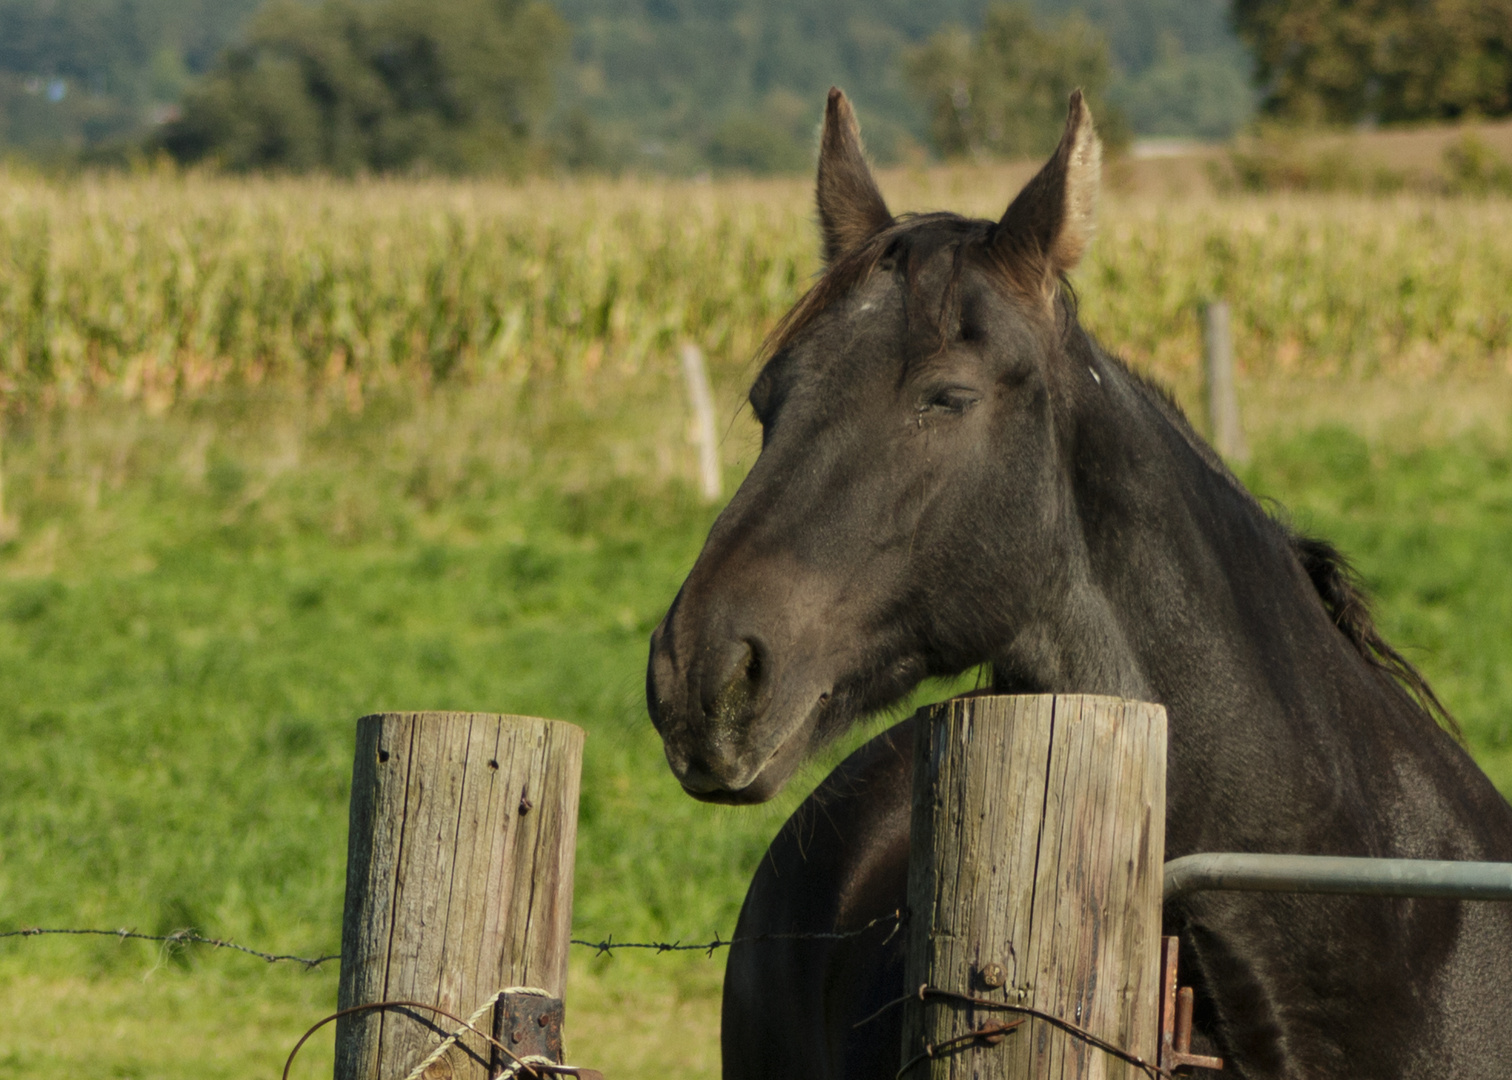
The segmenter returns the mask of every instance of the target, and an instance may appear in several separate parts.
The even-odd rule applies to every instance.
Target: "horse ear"
[[[993,247],[1001,262],[1016,277],[1029,276],[1029,281],[1052,294],[1059,276],[1076,267],[1094,234],[1096,202],[1100,186],[1101,145],[1080,89],[1070,96],[1068,119],[1060,142],[1049,161],[1017,195],[994,230]]]
[[[817,202],[822,232],[825,263],[832,264],[891,222],[892,218],[877,187],[866,162],[854,113],[843,92],[833,86],[829,92],[818,163]]]

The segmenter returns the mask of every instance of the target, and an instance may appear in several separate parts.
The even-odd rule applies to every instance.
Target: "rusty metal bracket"
[[[564,1003],[562,999],[527,993],[505,993],[500,996],[494,1008],[493,1037],[503,1043],[517,1059],[544,1058],[560,1065],[563,1061],[563,1039]],[[494,1047],[489,1073],[490,1077],[498,1077],[513,1063],[498,1049]]]
[[[1160,1016],[1159,1067],[1162,1073],[1170,1075],[1179,1069],[1194,1068],[1222,1070],[1224,1062],[1221,1058],[1191,1053],[1193,994],[1191,987],[1178,987],[1178,965],[1179,941],[1176,936],[1163,937]]]

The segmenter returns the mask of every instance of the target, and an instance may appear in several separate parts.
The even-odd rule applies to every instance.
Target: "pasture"
[[[807,187],[799,182],[526,184],[247,182],[156,176],[57,183],[0,178],[0,379],[10,409],[3,447],[5,539],[0,551],[0,699],[7,703],[0,771],[0,930],[32,925],[196,929],[277,952],[331,953],[338,945],[353,719],[378,708],[475,708],[559,717],[587,727],[575,936],[702,939],[731,931],[746,882],[768,839],[820,768],[771,806],[734,810],[694,804],[673,783],[641,703],[646,640],[695,555],[716,510],[698,503],[674,345],[693,338],[710,352],[729,488],[756,453],[755,427],[737,406],[761,337],[817,269]],[[1196,408],[1199,300],[1220,293],[1234,301],[1242,400],[1255,457],[1243,479],[1353,556],[1376,595],[1383,630],[1425,670],[1504,793],[1512,783],[1512,326],[1503,310],[1512,267],[1512,202],[1420,199],[1154,199],[1112,196],[1090,262],[1077,276],[1084,320],[1110,348],[1167,381]],[[50,938],[0,941],[0,1076],[241,1077],[274,1075],[294,1038],[335,1003],[335,966],[313,972],[200,949],[166,955],[143,943]],[[716,1076],[720,958],[578,951],[569,991],[569,1056],[618,1078]],[[996,215],[1021,172],[965,168],[883,178],[895,208],[942,205]],[[300,1065],[303,1077],[329,1072],[328,1041]]]

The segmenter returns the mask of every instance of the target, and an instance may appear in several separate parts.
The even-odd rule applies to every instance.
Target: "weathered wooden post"
[[[583,732],[573,725],[528,717],[452,712],[376,714],[359,720],[353,777],[339,1008],[400,999],[431,1004],[466,1019],[501,989],[534,988],[548,996],[512,995],[475,1024],[513,1047],[521,1058],[555,1034],[554,1059],[560,1057],[561,1003],[565,992]],[[405,1080],[459,1025],[423,1009],[384,1009],[343,1017],[337,1027],[335,1080]],[[510,1061],[474,1035],[453,1042],[423,1073],[424,1080],[485,1080]]]
[[[695,343],[687,342],[682,345],[680,352],[682,367],[693,413],[691,436],[698,450],[701,494],[706,502],[716,501],[721,493],[721,478],[713,399],[704,353]]]
[[[917,728],[908,895],[912,914],[905,971],[908,989],[935,988],[905,1006],[903,1059],[905,1080],[1133,1077],[1139,1070],[1050,1022],[963,1001],[964,997],[1038,1009],[1152,1064],[1157,1063],[1166,741],[1165,711],[1161,706],[1097,696],[981,696],[949,701],[922,712]],[[1024,1019],[1012,1032],[975,1037],[970,1033]]]
[[[1234,375],[1233,347],[1229,305],[1226,301],[1216,300],[1205,304],[1203,311],[1204,333],[1205,373],[1210,425],[1214,447],[1226,460],[1242,463],[1248,460],[1248,448],[1243,434]]]

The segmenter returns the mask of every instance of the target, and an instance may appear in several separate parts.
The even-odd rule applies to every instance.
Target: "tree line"
[[[166,126],[160,142],[177,160],[190,163],[208,159],[233,170],[269,169],[387,172],[423,167],[446,172],[518,171],[529,166],[539,124],[549,102],[552,72],[567,43],[567,27],[551,7],[539,0],[380,0],[376,3],[328,0],[312,5],[289,0],[271,0],[253,20],[244,40],[226,51],[214,67],[185,94],[181,115]]]
[[[1084,87],[1106,135],[1116,142],[1131,132],[1223,137],[1257,108],[1278,120],[1310,124],[1391,123],[1512,113],[1512,0],[1095,0],[946,0],[922,7],[904,0],[555,0],[296,0],[44,0],[0,0],[0,146],[67,140],[85,156],[164,153],[233,170],[521,172],[543,167],[779,170],[806,166],[823,88],[835,80],[854,92],[875,151],[886,160],[925,150],[944,157],[1038,155],[1054,143],[1070,88]]]

